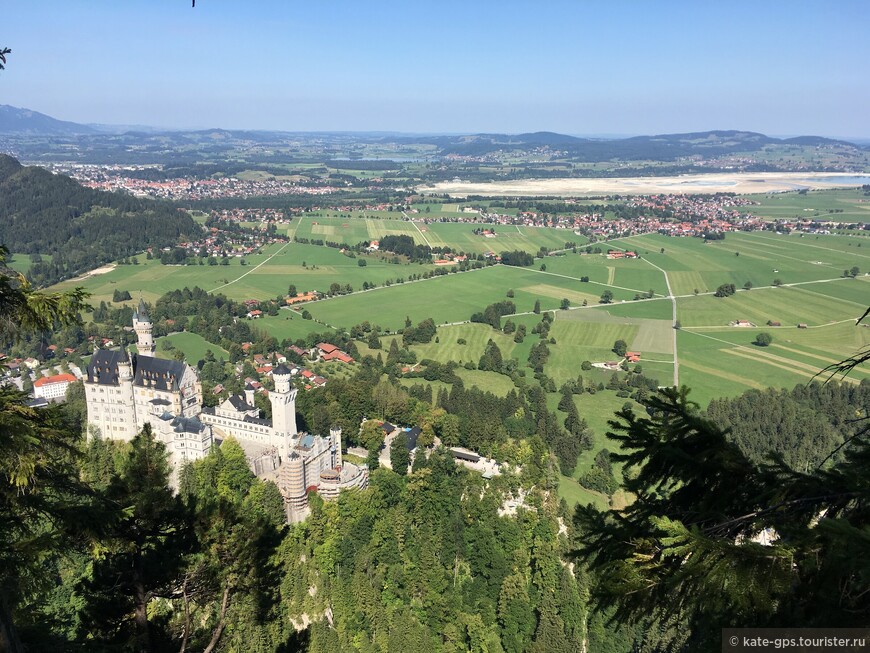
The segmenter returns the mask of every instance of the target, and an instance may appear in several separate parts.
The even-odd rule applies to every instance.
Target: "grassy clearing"
[[[474,386],[485,392],[490,392],[498,396],[506,396],[511,390],[515,390],[515,386],[509,377],[493,372],[474,370],[459,369],[455,372],[462,379],[464,384],[468,387]]]
[[[211,350],[216,359],[229,359],[229,353],[219,346],[206,340],[197,334],[188,332],[180,332],[156,339],[156,355],[161,358],[171,359],[175,355],[175,350],[169,351],[163,349],[162,342],[169,341],[175,349],[183,352],[186,360],[193,365],[198,361],[204,359],[207,350]]]
[[[256,328],[266,332],[279,340],[287,339],[294,340],[307,338],[308,334],[316,332],[323,332],[331,329],[313,320],[304,320],[299,313],[286,309],[282,309],[277,316],[267,316],[251,324]]]
[[[581,503],[586,504],[591,502],[600,507],[608,507],[608,500],[605,496],[587,489],[580,485],[577,479],[590,469],[594,463],[594,457],[602,449],[606,448],[613,452],[620,450],[617,444],[605,436],[610,428],[606,422],[614,419],[614,413],[622,408],[625,403],[636,405],[632,400],[620,398],[611,392],[599,392],[594,395],[586,394],[573,397],[579,413],[587,422],[593,433],[593,446],[590,450],[582,452],[578,458],[576,467],[572,477],[560,477],[559,493],[571,506]],[[559,399],[558,394],[548,395],[548,403],[554,411]],[[622,475],[622,466],[614,462],[614,474],[619,481]],[[625,497],[620,494],[614,497],[614,504],[624,505]],[[564,416],[563,412],[558,415]]]
[[[27,274],[33,264],[30,258],[30,253],[10,253],[6,263],[12,269],[23,274]],[[50,263],[52,259],[52,256],[48,254],[43,254],[41,257],[43,262]]]
[[[600,510],[605,510],[609,508],[609,500],[602,494],[588,490],[579,484],[579,482],[572,478],[564,476],[560,476],[558,488],[559,497],[565,499],[570,508],[579,504],[584,505],[593,504]]]
[[[513,336],[494,330],[491,326],[484,324],[469,324],[439,327],[437,335],[439,342],[432,341],[426,344],[413,345],[412,349],[417,355],[419,360],[430,359],[442,362],[456,361],[460,363],[471,361],[476,364],[482,356],[488,340],[492,339],[500,349],[504,358],[514,357],[517,345],[513,340]],[[383,347],[388,349],[390,339],[385,337]],[[459,344],[458,340],[464,340],[466,344]]]

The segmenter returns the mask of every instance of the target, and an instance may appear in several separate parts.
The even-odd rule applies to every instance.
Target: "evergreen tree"
[[[478,369],[485,371],[490,371],[501,372],[503,368],[503,358],[500,350],[496,343],[491,339],[489,339],[485,348],[484,352],[479,361]]]
[[[128,453],[105,491],[106,500],[117,509],[103,535],[104,554],[93,562],[92,576],[82,580],[81,590],[85,603],[84,615],[90,624],[93,638],[107,646],[128,647],[143,652],[163,649],[169,635],[153,623],[149,615],[149,602],[159,596],[167,596],[180,573],[184,553],[192,546],[192,519],[181,501],[168,486],[169,466],[164,446],[155,439],[147,424],[133,440]]]
[[[408,448],[408,438],[405,432],[400,432],[392,441],[390,449],[390,463],[393,471],[403,476],[407,474],[407,469],[410,463],[410,454]]]
[[[685,643],[669,645],[686,651],[719,649],[722,627],[751,624],[760,627],[804,626],[858,626],[866,623],[870,610],[866,579],[870,578],[870,561],[866,543],[870,498],[864,473],[870,461],[870,442],[865,431],[853,438],[839,464],[798,473],[776,459],[762,467],[750,461],[716,424],[702,417],[688,398],[686,390],[666,389],[649,401],[650,417],[640,417],[629,411],[620,412],[611,435],[626,452],[610,456],[626,465],[624,488],[637,498],[627,509],[610,515],[579,506],[575,517],[580,554],[601,577],[595,595],[600,608],[614,610],[614,617],[621,623],[650,618],[666,623],[675,615],[681,623],[679,630],[690,633]],[[771,540],[767,546],[754,540],[762,532]]]

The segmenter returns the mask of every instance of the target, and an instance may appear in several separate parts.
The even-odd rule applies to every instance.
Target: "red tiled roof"
[[[34,387],[41,387],[48,384],[67,382],[70,383],[77,381],[76,377],[71,374],[60,374],[55,376],[41,378],[34,382]]]

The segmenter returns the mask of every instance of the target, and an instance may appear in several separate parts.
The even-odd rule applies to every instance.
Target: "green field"
[[[200,360],[204,359],[207,350],[211,350],[216,359],[229,360],[229,353],[221,347],[206,340],[197,334],[186,332],[182,332],[155,339],[157,357],[171,359],[176,352],[172,350],[168,351],[164,349],[162,343],[167,340],[178,350],[183,352],[187,361],[194,365]]]
[[[840,278],[844,270],[858,267],[862,272],[870,270],[870,250],[859,247],[863,239],[842,236],[777,235],[772,232],[753,232],[749,233],[728,233],[725,240],[705,244],[703,240],[694,238],[671,238],[659,235],[646,235],[615,241],[619,246],[636,248],[650,268],[653,264],[666,271],[675,295],[688,295],[715,291],[720,284],[731,283],[741,289],[747,281],[756,287],[771,286],[776,278],[787,284]]]
[[[680,352],[680,382],[693,388],[692,398],[704,406],[712,397],[733,396],[749,389],[761,389],[768,386],[789,388],[815,379],[821,381],[828,377],[818,374],[822,369],[869,345],[870,332],[851,320],[805,329],[790,327],[729,328],[714,330],[682,329],[678,335],[678,348]],[[768,347],[758,347],[753,344],[756,334],[763,331],[773,336],[773,343]],[[846,382],[858,382],[864,378],[870,378],[870,372],[859,369],[847,378]]]
[[[574,305],[581,304],[585,297],[591,305],[597,303],[603,287],[596,287],[595,295],[588,293],[589,284],[530,268],[497,266],[478,270],[394,286],[317,302],[307,307],[314,317],[324,323],[338,327],[349,327],[365,319],[391,330],[403,328],[406,315],[416,322],[431,317],[439,324],[467,321],[473,313],[483,310],[488,304],[506,299],[507,290],[514,290],[514,301],[518,312],[531,312],[536,300],[540,300],[542,310],[556,310],[564,297]],[[631,299],[635,293],[613,288],[613,295],[620,299]]]
[[[512,335],[506,335],[484,324],[463,324],[451,326],[443,326],[439,328],[438,333],[439,343],[433,342],[411,346],[420,360],[430,359],[442,362],[452,361],[461,362],[473,361],[476,365],[482,355],[489,339],[493,340],[498,346],[505,358],[527,356],[530,344],[524,343],[518,345],[514,341]],[[384,338],[383,348],[388,349],[390,338]],[[465,340],[466,344],[459,344],[458,340]]]
[[[809,191],[804,194],[796,192],[750,195],[746,197],[759,204],[738,208],[742,212],[770,218],[797,219],[830,220],[848,222],[870,222],[870,200],[860,189]]]
[[[264,331],[275,337],[280,341],[284,339],[296,340],[301,339],[305,340],[310,333],[322,332],[329,329],[317,321],[303,319],[298,312],[287,309],[282,309],[277,316],[266,316],[251,324],[254,328]]]
[[[761,327],[769,321],[779,322],[784,326],[796,327],[800,323],[815,325],[850,319],[857,319],[866,307],[859,302],[823,294],[798,286],[790,287],[759,289],[739,292],[731,297],[718,298],[711,295],[684,298],[678,301],[678,318],[684,327],[714,327],[727,326],[730,322],[740,319],[748,320]],[[830,287],[840,284],[864,288],[866,292],[870,291],[870,280],[849,279],[823,285]]]
[[[560,476],[558,490],[559,497],[565,499],[569,506],[594,504],[600,510],[607,510],[609,507],[608,499],[602,494],[589,490],[582,486],[573,478],[564,476]]]
[[[111,301],[114,289],[129,290],[138,300],[139,292],[149,303],[173,289],[198,286],[212,292],[220,292],[236,300],[255,299],[262,300],[286,295],[290,284],[294,284],[299,292],[314,290],[326,292],[332,283],[349,284],[357,291],[365,281],[378,284],[412,274],[421,274],[433,266],[388,263],[375,257],[365,257],[366,267],[360,267],[357,259],[349,258],[336,249],[311,245],[291,244],[284,246],[276,244],[266,248],[263,254],[245,257],[246,265],[241,265],[240,259],[231,258],[228,266],[189,265],[185,266],[165,266],[156,260],[147,261],[140,255],[140,265],[119,265],[107,273],[67,281],[55,287],[62,290],[81,285],[92,293],[92,302]]]
[[[6,263],[12,269],[23,274],[27,274],[33,264],[30,258],[30,254],[24,253],[10,253]],[[50,263],[52,259],[52,255],[46,254],[41,256],[43,262]]]
[[[385,211],[358,211],[339,213],[326,211],[302,216],[288,228],[287,232],[300,238],[319,239],[351,245],[378,240],[388,235],[409,235],[416,243],[437,247],[446,247],[456,252],[477,253],[521,250],[535,254],[542,246],[550,249],[562,249],[567,241],[581,245],[589,241],[585,238],[563,229],[506,225],[482,225],[495,231],[495,238],[474,234],[473,230],[481,226],[477,224],[449,222],[437,222],[438,218],[474,217],[457,210],[450,210],[451,205],[443,205],[441,209],[428,213],[409,214],[413,221],[404,218],[401,213]]]

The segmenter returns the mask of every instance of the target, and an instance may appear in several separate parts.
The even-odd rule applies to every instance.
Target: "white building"
[[[60,374],[52,376],[40,378],[32,384],[35,398],[43,398],[49,401],[54,400],[64,399],[69,384],[77,380],[75,376],[71,374]]]

